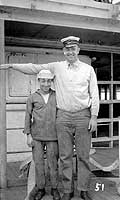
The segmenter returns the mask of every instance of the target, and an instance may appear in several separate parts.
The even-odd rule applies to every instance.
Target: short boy
[[[60,200],[60,195],[57,188],[58,182],[58,146],[56,132],[55,124],[56,122],[56,100],[55,93],[51,88],[51,84],[54,77],[54,75],[48,70],[41,70],[38,75],[37,77],[39,82],[40,88],[34,93],[29,96],[27,100],[26,112],[25,121],[25,126],[24,133],[27,134],[27,143],[29,147],[32,147],[32,152],[33,158],[35,165],[35,185],[29,195],[29,200],[41,200],[42,198],[45,194],[45,175],[44,154],[44,148],[46,145],[46,153],[48,166],[50,173],[51,189],[51,193],[53,197],[53,200]]]

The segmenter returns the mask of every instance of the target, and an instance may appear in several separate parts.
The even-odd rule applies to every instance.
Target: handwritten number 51
[[[105,187],[105,185],[100,183],[96,183],[95,187],[95,191],[100,191],[98,190],[104,191]]]

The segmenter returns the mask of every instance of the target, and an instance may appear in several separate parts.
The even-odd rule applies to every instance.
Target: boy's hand
[[[3,69],[5,69],[12,68],[12,64],[1,64],[0,66],[0,70]]]
[[[34,146],[33,143],[33,139],[30,133],[28,136],[27,134],[27,144],[29,147],[33,147]]]

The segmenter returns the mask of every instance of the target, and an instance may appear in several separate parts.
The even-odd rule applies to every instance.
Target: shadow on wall
[[[112,4],[113,2],[113,0],[95,0],[93,1],[99,2],[108,3]]]

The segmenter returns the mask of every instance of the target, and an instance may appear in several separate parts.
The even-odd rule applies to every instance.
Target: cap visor
[[[66,47],[78,46],[78,43],[73,43],[75,44],[65,44],[65,48]]]

